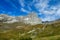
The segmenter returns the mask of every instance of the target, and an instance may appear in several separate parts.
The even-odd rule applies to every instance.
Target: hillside
[[[20,22],[16,22],[11,24],[5,23],[0,23],[0,40],[60,40],[60,21],[54,21],[53,23],[49,24],[44,24],[46,23],[42,24],[33,25],[25,24]]]

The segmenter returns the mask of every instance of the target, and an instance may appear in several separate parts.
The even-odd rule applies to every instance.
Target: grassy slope
[[[33,40],[60,40],[60,22],[56,22],[56,23],[46,25],[46,28],[38,35],[40,36],[35,39]]]
[[[3,27],[7,25],[8,26],[12,28],[8,29],[7,30],[2,28],[2,29],[0,28],[0,40],[10,40],[10,39],[14,39],[14,40],[24,40],[24,39],[31,40],[31,39],[28,39],[28,38],[31,38],[32,37],[32,40],[60,40],[60,22],[56,22],[56,23],[48,24],[47,25],[45,24],[43,25],[43,24],[38,24],[38,25],[31,26],[31,25],[26,25],[21,23],[5,24],[4,23],[0,23],[0,27]],[[35,31],[30,33],[27,33],[32,30],[35,29]],[[23,26],[21,28],[16,28],[17,26]],[[35,36],[34,38],[33,36]],[[4,30],[2,31],[2,30]],[[36,33],[36,34],[35,34]],[[22,39],[21,39],[22,38]]]

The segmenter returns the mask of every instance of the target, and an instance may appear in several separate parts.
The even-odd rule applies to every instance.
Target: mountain
[[[29,13],[26,17],[25,15],[24,22],[24,23],[34,25],[43,23],[42,22],[42,21],[39,17],[38,19],[38,15],[36,13],[32,12],[33,13]]]
[[[0,22],[6,23],[10,23],[17,22],[17,19],[16,21],[15,17],[4,14],[0,14]]]
[[[17,17],[7,15],[5,14],[0,14],[0,22],[7,23],[11,23],[18,22],[22,22],[26,24],[29,24],[34,25],[42,23],[41,19],[37,17],[39,16],[35,13],[33,12],[29,13],[28,15],[24,16],[15,16]]]

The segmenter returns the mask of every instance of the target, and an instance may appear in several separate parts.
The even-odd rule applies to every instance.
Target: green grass
[[[0,40],[60,40],[60,22],[55,22],[57,23],[47,24],[46,27],[44,23],[44,26],[43,24],[33,25],[35,26],[28,25],[21,23],[16,23],[10,24],[0,23],[0,26],[1,27],[4,27],[2,29],[1,28],[0,29]],[[7,29],[3,29],[5,27],[6,26],[12,27],[11,28],[6,30]],[[33,32],[31,33],[26,33],[32,30],[35,29],[37,29]],[[22,28],[18,29],[16,27],[18,26],[22,26]],[[33,36],[36,36],[34,38],[30,38]],[[43,29],[41,29],[45,26],[44,30]],[[37,33],[35,34],[34,32],[35,32]],[[39,29],[38,30],[38,28],[39,28]],[[22,35],[23,34],[25,35]]]

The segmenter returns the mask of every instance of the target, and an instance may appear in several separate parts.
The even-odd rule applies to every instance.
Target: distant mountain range
[[[41,19],[39,18],[38,17],[36,13],[32,12],[33,13],[30,13],[26,16],[15,16],[17,17],[7,15],[5,14],[0,14],[0,22],[7,23],[11,23],[18,22],[22,22],[26,24],[30,24],[33,25],[42,23]]]

